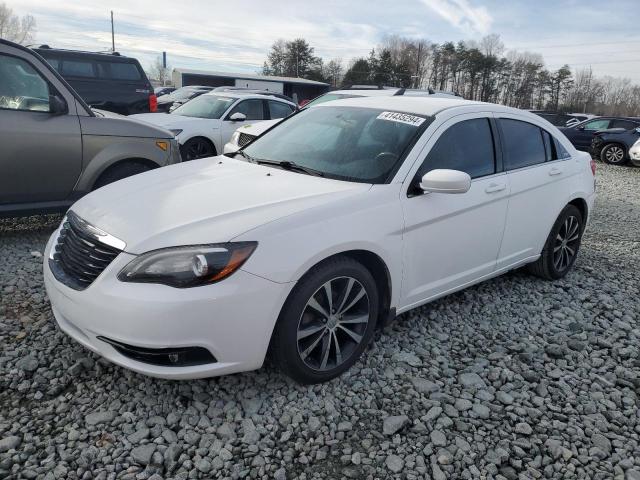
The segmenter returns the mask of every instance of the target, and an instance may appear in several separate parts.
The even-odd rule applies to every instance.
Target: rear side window
[[[67,59],[61,61],[61,72],[63,75],[92,78],[96,76],[95,71],[94,73],[93,63],[89,61],[75,60],[65,60]]]
[[[440,137],[430,151],[418,172],[418,179],[426,173],[435,169],[451,169],[458,170],[468,173],[473,179],[495,173],[495,153],[492,133],[489,120],[485,118],[479,118],[459,122],[448,128]]]
[[[566,149],[559,141],[557,138],[553,137],[554,144],[556,152],[557,158],[559,159],[563,159],[570,158],[570,154]]]
[[[115,80],[123,80],[136,81],[141,79],[141,74],[136,65],[132,63],[110,63],[111,74],[111,78]]]
[[[610,120],[608,119],[596,119],[591,121],[590,121],[583,124],[584,129],[587,130],[601,130],[609,128]]]
[[[553,144],[552,136],[545,130],[541,130],[546,156],[546,161],[552,161],[557,159],[555,148]]]
[[[618,119],[614,119],[611,123],[610,128],[623,128],[627,130],[630,130],[635,128],[639,125],[629,120]]]
[[[547,160],[541,129],[535,125],[523,121],[508,119],[498,119],[503,135],[504,157],[505,170],[512,170],[543,163]]]
[[[283,103],[269,100],[268,102],[271,119],[279,119],[284,118],[290,115],[293,111],[293,107]]]

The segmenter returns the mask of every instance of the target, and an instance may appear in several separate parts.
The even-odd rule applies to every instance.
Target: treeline
[[[294,76],[327,82],[336,88],[344,85],[373,84],[413,88],[430,88],[458,93],[467,99],[498,103],[518,108],[591,113],[603,115],[637,115],[640,110],[640,86],[634,84],[628,79],[609,77],[595,78],[590,68],[573,71],[566,65],[556,70],[546,69],[542,55],[528,52],[507,51],[499,36],[494,34],[484,37],[480,42],[448,42],[440,44],[395,36],[389,37],[366,57],[352,59],[345,70],[341,59],[333,59],[327,62],[314,55],[314,50],[303,38],[288,42],[281,40],[274,44],[264,65],[263,72],[269,75]]]

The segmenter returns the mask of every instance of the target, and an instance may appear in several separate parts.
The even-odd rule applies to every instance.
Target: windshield
[[[361,95],[343,94],[327,93],[316,98],[311,101],[304,106],[307,107],[316,105],[330,101],[341,99],[361,97]]]
[[[288,162],[314,170],[332,178],[365,183],[386,183],[417,138],[432,119],[417,115],[360,107],[322,106],[304,110],[274,127],[244,149],[245,156],[254,161]]]
[[[211,119],[219,119],[224,113],[237,99],[235,98],[225,97],[214,95],[200,95],[172,111],[171,114],[193,117]]]

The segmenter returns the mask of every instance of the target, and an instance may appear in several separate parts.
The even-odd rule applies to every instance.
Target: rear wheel
[[[119,180],[141,173],[148,171],[153,168],[148,165],[137,162],[127,162],[125,163],[118,164],[106,170],[97,180],[94,185],[94,190],[101,187]]]
[[[600,157],[602,161],[614,165],[624,165],[627,161],[625,150],[623,146],[619,144],[608,144],[602,149]]]
[[[300,281],[286,302],[275,328],[271,346],[272,358],[282,371],[300,383],[310,384],[327,381],[346,371],[360,356],[372,338],[378,315],[378,294],[375,282],[371,274],[363,265],[348,257],[339,257],[313,268]]]
[[[577,257],[584,228],[582,215],[578,208],[573,205],[567,205],[563,210],[554,224],[552,228],[540,257],[537,261],[528,266],[530,272],[540,277],[550,280],[558,279],[564,277],[572,267]]]
[[[180,148],[182,159],[184,161],[188,161],[196,159],[214,156],[216,155],[216,150],[212,143],[207,139],[200,137],[195,137],[184,143]]]

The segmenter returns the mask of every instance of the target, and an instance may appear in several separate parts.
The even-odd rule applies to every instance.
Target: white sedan
[[[114,183],[89,194],[74,204],[46,246],[44,268],[45,284],[59,327],[80,343],[117,364],[148,375],[180,379],[206,377],[260,368],[268,351],[277,366],[300,383],[324,382],[347,370],[364,351],[377,328],[396,315],[456,291],[524,265],[540,277],[551,280],[564,277],[574,264],[594,201],[595,165],[587,153],[580,152],[551,124],[528,112],[484,103],[442,99],[387,97],[340,100],[312,107],[286,119],[230,158],[224,156],[159,169]]]
[[[632,146],[629,151],[629,156],[630,158],[632,163],[637,166],[640,166],[640,140],[639,138]]]
[[[296,111],[296,104],[274,95],[234,90],[220,92],[212,92],[201,95],[191,100],[167,114],[152,113],[131,115],[131,118],[163,127],[172,132],[180,145],[182,158],[185,161],[214,156],[222,153],[224,146],[230,139],[236,129],[247,124],[270,119],[281,119]]]

